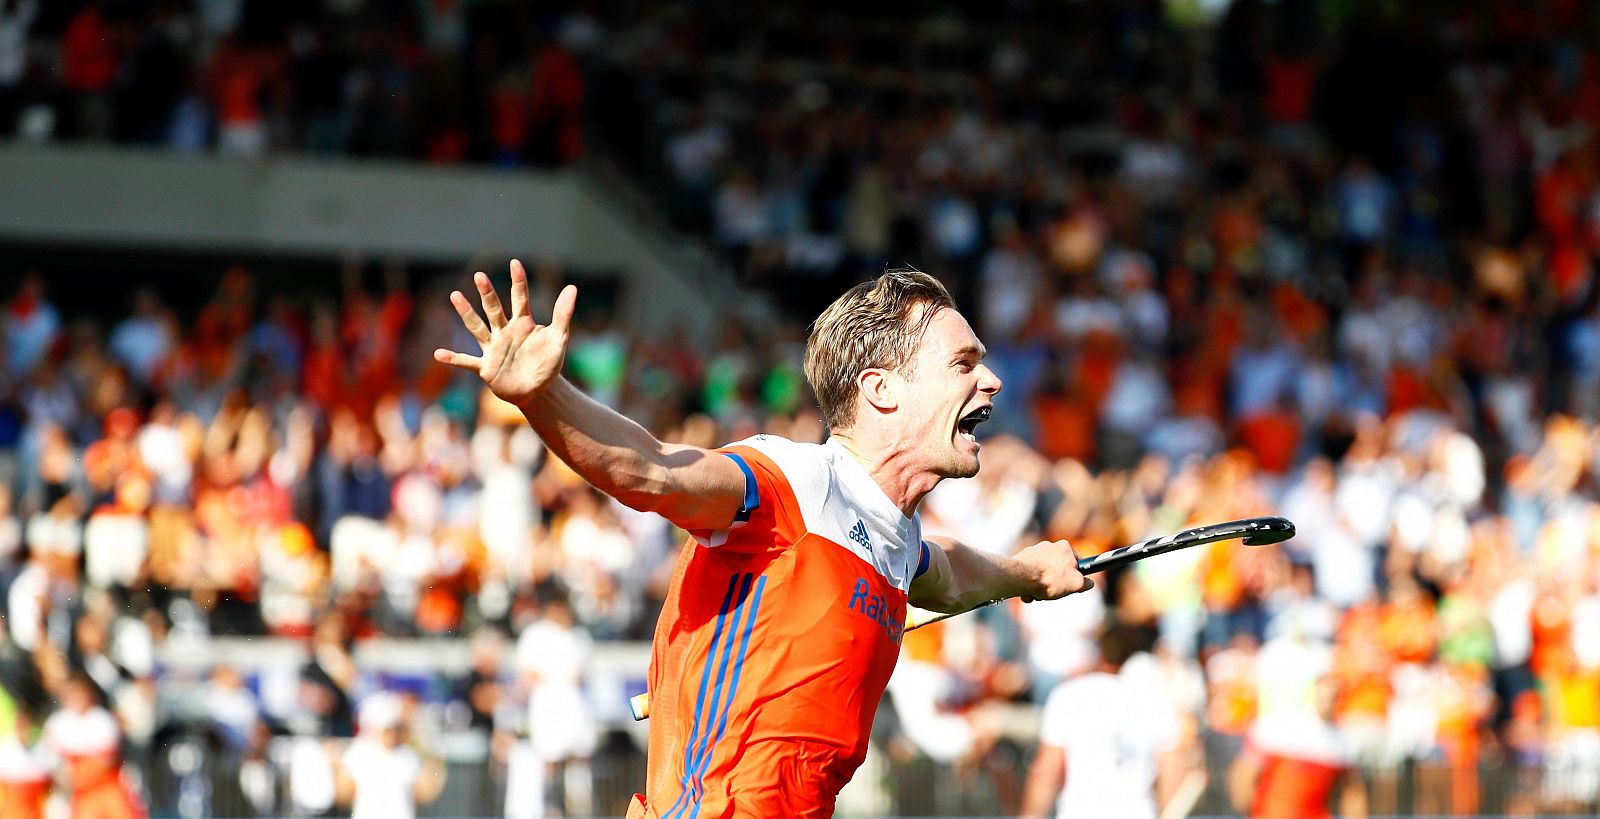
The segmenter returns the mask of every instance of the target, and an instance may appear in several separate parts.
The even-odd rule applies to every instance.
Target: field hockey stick
[[[1244,519],[1192,528],[1168,535],[1157,537],[1078,560],[1078,571],[1085,575],[1111,570],[1151,557],[1199,545],[1238,539],[1248,546],[1270,545],[1286,541],[1295,535],[1295,525],[1285,518],[1273,516]],[[1000,602],[998,598],[960,612],[932,613],[908,621],[905,631],[909,631]],[[649,717],[649,695],[647,691],[630,699],[630,709],[635,721]]]
[[[1199,545],[1241,538],[1246,546],[1260,546],[1280,543],[1293,537],[1296,531],[1293,523],[1284,518],[1276,516],[1244,519],[1192,528],[1168,535],[1157,537],[1078,560],[1078,571],[1085,575],[1116,569],[1147,558]],[[909,620],[905,630],[909,631],[1001,602],[998,598],[960,612],[942,613],[927,613]]]

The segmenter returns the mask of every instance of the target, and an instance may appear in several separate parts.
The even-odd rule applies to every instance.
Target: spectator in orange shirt
[[[1554,802],[1546,807],[1555,810],[1582,810],[1600,798],[1600,668],[1580,664],[1570,642],[1554,652],[1544,679],[1548,740],[1546,762],[1546,792]]]
[[[1263,108],[1275,126],[1296,126],[1304,124],[1310,116],[1320,69],[1315,59],[1286,47],[1274,52],[1265,61],[1265,82]]]
[[[72,18],[63,34],[61,42],[62,83],[76,98],[77,105],[70,113],[76,120],[69,129],[82,137],[96,140],[110,138],[112,131],[111,90],[120,65],[119,32],[104,16],[101,0],[88,0]]]
[[[1244,734],[1255,719],[1257,704],[1257,677],[1255,669],[1260,646],[1253,636],[1241,634],[1235,636],[1230,645],[1212,655],[1205,666],[1208,689],[1208,706],[1207,721],[1211,729],[1222,734],[1236,737]]]
[[[557,39],[546,44],[540,51],[532,70],[529,112],[533,143],[530,159],[536,164],[556,167],[570,165],[583,155],[583,105],[585,92],[583,75],[573,53]]]
[[[292,95],[285,56],[277,48],[246,44],[236,34],[226,39],[213,56],[210,71],[211,88],[219,128],[217,148],[222,155],[245,158],[261,157],[270,146],[269,117],[286,115]]]
[[[1299,415],[1294,406],[1292,397],[1286,389],[1273,404],[1241,419],[1236,430],[1241,443],[1254,455],[1258,468],[1269,475],[1279,477],[1285,476],[1294,465],[1299,454],[1302,433]]]
[[[1433,655],[1436,640],[1435,609],[1432,600],[1410,576],[1402,576],[1393,580],[1389,592],[1389,601],[1382,606],[1379,632],[1384,646],[1398,662],[1423,663]]]
[[[1373,762],[1383,758],[1387,717],[1393,692],[1390,677],[1392,659],[1384,649],[1378,634],[1377,621],[1374,617],[1347,616],[1334,650],[1331,679],[1336,687],[1332,718],[1348,741],[1353,759],[1359,762]]]
[[[1449,794],[1449,807],[1455,815],[1472,815],[1478,812],[1478,770],[1481,753],[1480,735],[1484,722],[1491,713],[1490,694],[1487,671],[1483,666],[1470,663],[1441,664],[1436,671],[1438,722],[1438,744],[1443,752],[1449,779],[1448,786],[1434,792]]]
[[[530,97],[527,74],[522,71],[505,71],[495,79],[487,103],[490,160],[496,165],[508,167],[522,166],[525,162],[528,139],[529,114],[527,108]]]
[[[1045,384],[1035,393],[1032,408],[1039,452],[1051,460],[1069,459],[1087,462],[1092,461],[1096,454],[1095,426],[1098,415],[1098,405],[1081,388],[1080,381],[1074,374],[1063,376],[1064,367],[1058,365],[1048,370]]]
[[[1531,614],[1532,648],[1530,666],[1535,677],[1544,680],[1563,673],[1568,662],[1566,655],[1570,651],[1572,630],[1571,613],[1573,605],[1573,597],[1571,585],[1556,577],[1541,578],[1539,592],[1535,599]]]

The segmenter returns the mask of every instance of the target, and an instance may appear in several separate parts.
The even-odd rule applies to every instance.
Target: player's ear
[[[857,376],[858,391],[871,406],[881,412],[891,412],[899,406],[895,388],[895,380],[887,370],[872,368],[863,370]]]

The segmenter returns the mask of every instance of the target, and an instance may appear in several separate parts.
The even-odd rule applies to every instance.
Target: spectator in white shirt
[[[591,638],[576,622],[572,609],[565,599],[555,598],[546,604],[542,617],[527,627],[520,635],[517,648],[517,669],[529,689],[529,734],[533,750],[550,770],[559,767],[563,778],[564,800],[573,814],[589,814],[592,787],[587,759],[595,748],[596,732],[591,706],[581,689],[588,659],[593,647]]]
[[[424,755],[409,741],[403,703],[397,694],[381,690],[363,701],[358,716],[359,732],[339,761],[336,780],[340,802],[350,805],[352,819],[414,819],[417,805],[431,803],[442,790],[445,782],[445,769],[438,760]]]

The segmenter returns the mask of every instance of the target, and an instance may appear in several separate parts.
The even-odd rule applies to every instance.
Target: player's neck
[[[834,431],[830,436],[865,469],[892,503],[908,518],[914,515],[923,499],[940,482],[938,476],[914,465],[911,455],[912,449],[895,445],[893,441],[877,440],[859,430]]]

